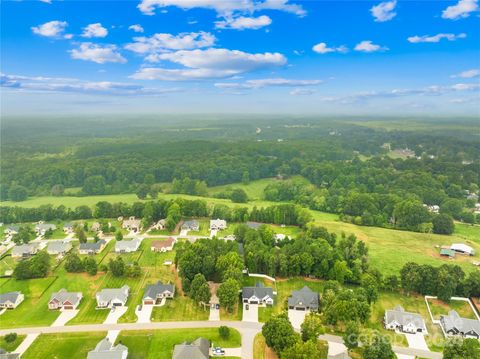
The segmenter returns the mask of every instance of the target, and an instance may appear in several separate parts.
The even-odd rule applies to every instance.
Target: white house
[[[261,283],[257,283],[255,287],[243,287],[242,292],[242,299],[243,303],[254,304],[258,304],[273,305],[274,301],[274,297],[275,293],[272,288],[268,287],[264,287]]]
[[[152,241],[151,246],[151,250],[154,252],[165,252],[173,250],[173,248],[176,242],[176,238],[170,237],[165,240],[161,240]]]
[[[81,292],[68,292],[64,289],[61,289],[60,291],[52,294],[50,300],[48,304],[49,309],[53,310],[60,309],[68,310],[72,310],[76,309],[80,302],[83,296]]]
[[[385,328],[391,330],[397,330],[406,333],[426,333],[427,331],[424,319],[418,314],[406,312],[403,307],[399,305],[393,310],[386,310],[384,320]]]
[[[127,240],[117,241],[115,245],[115,252],[118,253],[129,253],[137,251],[142,241],[142,239],[140,238],[136,238],[132,240]]]
[[[210,220],[210,230],[223,230],[227,228],[227,223],[225,220],[219,219],[213,219],[215,220]]]
[[[159,221],[154,224],[151,228],[155,230],[162,230],[166,229],[166,219],[160,219]]]
[[[15,309],[24,299],[24,295],[20,292],[10,292],[6,293],[0,294],[0,309]]]
[[[122,228],[126,229],[130,231],[139,232],[141,228],[141,220],[139,219],[137,219],[133,216],[132,216],[128,218],[130,219],[123,220],[122,224]]]
[[[127,284],[120,288],[113,288],[103,289],[96,294],[97,308],[110,308],[120,306],[125,306],[129,296],[130,288]]]
[[[471,256],[475,255],[475,250],[471,247],[465,244],[460,243],[456,243],[451,245],[450,249],[458,253],[467,254]]]
[[[57,226],[53,224],[43,223],[39,222],[35,227],[35,232],[39,235],[43,236],[46,232],[50,230],[52,231],[56,230]]]

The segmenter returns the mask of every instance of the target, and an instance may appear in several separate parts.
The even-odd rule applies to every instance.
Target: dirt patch
[[[265,348],[265,359],[278,359],[278,357],[272,349],[267,346]]]
[[[184,292],[183,290],[181,278],[179,277],[177,272],[175,269],[175,265],[172,265],[172,270],[175,274],[175,285],[178,291],[181,296],[184,296]]]

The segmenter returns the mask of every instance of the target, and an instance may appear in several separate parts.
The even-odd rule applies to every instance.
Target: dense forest
[[[456,119],[455,126],[448,120],[410,120],[416,131],[403,131],[399,119],[375,121],[303,118],[294,119],[265,118],[218,120],[214,118],[186,119],[172,117],[165,119],[108,119],[75,121],[11,119],[2,124],[1,200],[21,201],[30,196],[73,194],[79,196],[109,194],[136,193],[141,200],[149,196],[155,198],[162,189],[161,183],[172,183],[170,191],[205,196],[211,186],[244,182],[270,177],[283,178],[265,189],[264,198],[271,201],[291,201],[313,209],[340,214],[344,220],[358,224],[392,227],[424,232],[449,233],[449,217],[469,223],[478,221],[473,210],[477,202],[480,183],[480,144],[477,124],[474,120]],[[249,200],[239,192],[222,195],[240,203]],[[439,219],[425,206],[439,206],[444,218]],[[309,181],[300,180],[297,174]]]

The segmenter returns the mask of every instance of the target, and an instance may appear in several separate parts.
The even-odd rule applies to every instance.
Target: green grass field
[[[169,359],[172,357],[173,349],[176,344],[180,344],[186,341],[190,342],[200,337],[206,338],[212,342],[214,346],[219,346],[227,348],[241,347],[241,339],[240,334],[237,330],[230,328],[230,337],[225,340],[220,338],[217,328],[202,328],[197,329],[158,330],[154,331],[122,331],[116,340],[129,348],[129,359]]]
[[[98,342],[102,340],[106,336],[107,332],[91,332],[87,333],[75,333],[53,334],[42,334],[38,337],[24,354],[21,358],[28,359],[48,358],[57,359],[82,359],[86,358],[89,351],[94,349]]]
[[[17,335],[17,338],[12,342],[7,342],[5,339],[5,337],[0,337],[0,347],[8,352],[12,352],[19,346],[21,342],[25,339],[26,335]]]
[[[447,315],[450,310],[455,310],[461,317],[471,319],[476,319],[475,314],[470,306],[467,302],[463,301],[451,300],[448,304],[438,299],[427,299],[434,318],[436,320],[440,319],[440,315]]]

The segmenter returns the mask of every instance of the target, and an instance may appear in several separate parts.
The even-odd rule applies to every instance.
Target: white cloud
[[[468,84],[462,83],[457,83],[459,84],[452,85],[451,88],[452,89],[456,91],[469,91],[474,90],[480,88],[480,84],[476,83],[466,83]]]
[[[450,77],[455,78],[471,78],[478,77],[480,74],[480,70],[478,69],[470,69],[472,70],[467,70],[459,73],[459,74],[453,75]]]
[[[263,0],[258,1],[250,0],[169,0],[142,0],[138,6],[141,12],[147,15],[153,15],[156,8],[162,8],[170,6],[174,6],[185,10],[189,10],[195,8],[204,8],[216,11],[219,16],[224,16],[231,15],[235,13],[250,14],[256,11],[267,10],[278,10],[293,13],[299,16],[305,16],[306,14],[305,10],[299,5],[291,3],[287,0]]]
[[[383,47],[379,45],[372,43],[372,41],[368,40],[364,40],[359,43],[355,46],[354,50],[364,52],[370,52],[385,51],[389,49],[387,47]]]
[[[153,62],[157,62],[157,55],[171,50],[189,50],[213,46],[216,40],[215,36],[207,32],[193,32],[189,33],[181,33],[177,35],[167,34],[169,33],[159,33],[155,34],[150,37],[135,37],[133,43],[125,45],[125,49],[141,54],[149,54],[146,60]]]
[[[107,36],[108,34],[108,30],[99,23],[94,23],[86,26],[83,30],[82,37],[91,38],[96,37],[103,38]]]
[[[42,36],[56,38],[61,38],[68,24],[66,21],[61,21],[55,20],[37,26],[31,27],[32,31],[36,34]],[[68,34],[63,36],[67,38]]]
[[[296,96],[300,96],[311,95],[315,93],[315,91],[311,89],[299,88],[297,88],[290,91],[290,95]]]
[[[145,88],[144,86],[130,83],[124,83],[105,81],[86,81],[73,78],[63,78],[37,77],[1,74],[0,79],[1,86],[22,91],[41,92],[58,92],[79,93],[90,94],[113,95],[158,95],[171,92],[177,92],[181,89],[175,88]]]
[[[144,31],[143,27],[139,24],[136,24],[129,26],[128,29],[138,33],[143,33]]]
[[[348,48],[347,47],[342,45],[343,46],[329,48],[325,42],[321,42],[313,46],[312,50],[318,53],[323,54],[334,52],[346,53],[348,50]]]
[[[244,17],[242,16],[234,18],[229,17],[221,21],[215,22],[215,27],[222,29],[234,29],[238,30],[251,29],[259,29],[266,26],[270,25],[272,22],[271,18],[265,15],[257,17]]]
[[[447,7],[442,13],[442,18],[447,19],[455,20],[463,18],[469,17],[472,12],[478,11],[479,7],[478,6],[478,0],[459,0],[457,4],[452,6]]]
[[[388,21],[392,19],[396,16],[396,12],[394,12],[397,3],[396,0],[391,1],[381,2],[380,4],[373,6],[370,10],[370,11],[376,22],[383,22]]]
[[[79,44],[81,45],[77,48],[69,51],[73,59],[77,59],[81,60],[90,61],[97,63],[102,64],[109,62],[116,63],[125,63],[128,61],[116,50],[118,50],[117,46],[113,45],[101,45],[95,44],[88,42]]]
[[[461,33],[457,35],[456,34],[448,33],[439,33],[439,34],[431,36],[427,35],[420,36],[416,36],[408,37],[408,41],[412,43],[438,43],[440,40],[445,39],[449,41],[454,41],[458,39],[466,38],[467,35],[465,33]]]
[[[210,79],[230,77],[236,75],[248,72],[276,67],[286,64],[287,60],[281,53],[262,53],[252,54],[237,50],[219,49],[210,49],[202,50],[183,50],[171,53],[157,54],[157,60],[165,60],[184,67],[180,69],[158,68],[147,67],[139,69],[131,78],[141,79],[177,81]]]
[[[38,0],[44,3],[46,3],[51,4],[52,2],[52,0]]]
[[[297,87],[314,86],[322,83],[322,80],[302,80],[279,78],[268,78],[264,79],[260,79],[248,80],[242,83],[229,82],[217,83],[214,84],[215,87],[225,89],[255,89],[274,86],[285,87]]]

